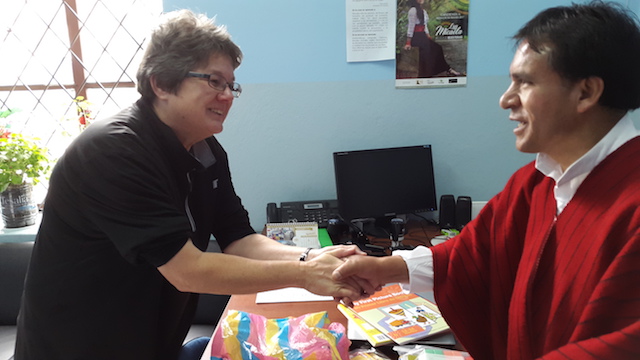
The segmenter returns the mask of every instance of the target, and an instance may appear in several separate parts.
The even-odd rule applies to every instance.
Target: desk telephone
[[[320,228],[326,228],[328,220],[339,216],[337,200],[318,200],[314,201],[281,202],[280,207],[277,207],[276,203],[268,203],[266,210],[268,223],[290,222],[296,221],[301,222],[317,222]]]

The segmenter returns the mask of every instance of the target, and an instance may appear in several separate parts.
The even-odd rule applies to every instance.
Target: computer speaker
[[[406,229],[405,228],[405,221],[401,218],[394,218],[392,219],[391,220],[391,224],[390,239],[394,242],[396,242],[403,241]]]
[[[455,213],[455,219],[456,229],[460,230],[471,220],[472,208],[472,202],[471,197],[467,196],[459,196],[457,199],[455,209],[456,209]]]
[[[456,222],[455,218],[456,214],[456,204],[454,195],[447,194],[440,197],[439,218],[439,222],[440,228],[445,229],[452,229],[456,226]]]

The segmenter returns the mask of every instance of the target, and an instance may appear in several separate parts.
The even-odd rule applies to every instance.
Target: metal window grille
[[[53,158],[59,157],[72,139],[84,128],[83,123],[113,114],[138,98],[134,80],[136,71],[144,50],[145,41],[153,24],[162,11],[162,0],[5,0],[0,3],[0,29],[5,30],[0,35],[0,110],[20,109],[6,119],[0,119],[0,126],[12,132],[19,132],[39,139],[48,149]]]

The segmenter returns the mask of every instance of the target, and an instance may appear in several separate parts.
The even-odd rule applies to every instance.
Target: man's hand
[[[333,280],[340,282],[347,282],[350,284],[356,283],[361,289],[361,293],[358,298],[344,297],[340,299],[344,303],[349,304],[358,299],[372,294],[386,284],[394,282],[398,282],[409,283],[409,277],[408,270],[404,261],[401,257],[397,256],[378,257],[352,256],[347,259],[341,266],[334,270],[333,275]]]
[[[357,251],[347,246],[334,246],[336,247],[323,248],[321,253],[310,260],[301,263],[304,267],[303,273],[305,277],[304,287],[311,292],[321,295],[327,295],[332,296],[337,299],[347,298],[355,300],[360,299],[367,294],[365,287],[371,288],[368,284],[360,283],[360,279],[353,277],[348,277],[344,279],[336,281],[333,276],[335,270],[345,263],[346,258],[353,258],[364,257],[359,250]]]

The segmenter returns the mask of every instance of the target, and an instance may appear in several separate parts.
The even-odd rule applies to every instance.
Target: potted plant
[[[0,199],[3,219],[6,227],[19,227],[35,224],[36,216],[38,211],[33,194],[33,185],[37,184],[39,180],[49,169],[49,162],[46,150],[38,145],[34,140],[27,138],[22,135],[3,130],[0,139]]]

